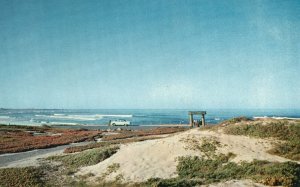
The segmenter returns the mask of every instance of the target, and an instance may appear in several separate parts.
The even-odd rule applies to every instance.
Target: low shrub
[[[249,163],[247,162],[243,162],[239,164],[232,162],[228,162],[229,158],[229,155],[223,155],[218,158],[213,160],[196,157],[179,157],[179,163],[177,167],[177,171],[180,179],[203,179],[203,183],[210,183],[215,182],[226,181],[234,179],[251,179],[257,182],[262,183],[266,185],[270,185],[274,186],[279,185],[295,187],[300,185],[300,165],[296,163],[292,162],[288,162],[282,163],[262,161],[255,160]]]
[[[31,167],[27,167],[23,168],[6,168],[0,169],[0,186],[3,187],[15,187],[30,186],[34,186],[38,187],[40,186],[44,186],[44,184],[42,180],[41,179],[43,175],[43,173],[39,168]]]
[[[226,120],[221,123],[224,124],[233,124],[245,121],[251,121],[253,120],[249,118],[244,116],[240,116],[242,117],[238,117]]]
[[[102,131],[95,131],[79,130],[57,129],[38,127],[24,126],[26,127],[15,126],[11,126],[7,125],[7,126],[2,125],[0,128],[1,135],[0,142],[0,154],[5,153],[10,153],[26,151],[36,149],[55,147],[55,146],[64,145],[72,143],[85,141],[89,140],[93,140],[94,137],[99,135]],[[34,136],[32,132],[27,131],[40,132],[44,133],[46,135]],[[50,135],[52,134],[58,134],[56,135]]]
[[[141,186],[147,187],[145,186],[158,187],[192,187],[201,184],[201,181],[199,181],[187,179],[174,178],[168,179],[155,178],[151,178],[147,180],[147,182],[141,184]]]
[[[216,150],[218,149],[216,148],[221,146],[221,143],[214,138],[209,137],[211,138],[206,137],[200,138],[200,139],[194,136],[187,136],[186,138],[182,138],[180,141],[186,144],[185,149],[197,151],[199,151],[204,154],[205,157],[206,155],[206,158],[212,158],[216,156]]]
[[[249,124],[243,124],[236,126],[230,126],[226,127],[224,132],[228,134],[239,135],[244,135],[262,138],[273,137],[279,138],[279,139],[283,140],[287,140],[290,138],[300,137],[300,126],[298,126],[299,129],[294,125],[287,124],[289,123],[285,121],[279,121],[277,122],[273,122],[263,125],[261,123]]]
[[[77,169],[84,166],[94,165],[108,158],[112,155],[116,153],[119,148],[118,146],[109,146],[107,147],[99,148],[87,150],[79,153],[58,156],[54,156],[48,157],[48,160],[56,161],[60,161],[66,167],[70,169],[76,170]]]
[[[268,153],[281,156],[294,160],[300,161],[300,140],[292,140],[280,144],[276,144],[273,149],[268,150]]]
[[[268,138],[272,137],[285,141],[277,145],[268,152],[270,153],[285,157],[291,159],[300,161],[300,124],[290,123],[287,121],[279,121],[277,122],[271,122],[263,125],[259,123],[251,124],[243,124],[235,126],[227,126],[223,131],[228,134],[239,135],[243,135],[262,138]]]
[[[178,177],[170,179],[153,178],[148,180],[145,184],[145,186],[158,186],[162,187],[167,186],[193,186],[231,180],[238,180],[249,179],[266,185],[296,187],[300,185],[300,164],[293,162],[287,162],[281,163],[255,160],[251,162],[243,162],[239,164],[229,161],[233,155],[229,154],[225,155],[221,154],[211,159],[207,159],[202,157],[192,156],[178,158],[178,162],[177,169]]]

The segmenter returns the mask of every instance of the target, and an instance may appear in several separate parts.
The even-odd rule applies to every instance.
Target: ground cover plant
[[[263,124],[262,122],[258,122],[246,124],[230,125],[224,128],[224,132],[228,134],[237,135],[243,135],[261,138],[275,138],[282,141],[276,144],[272,149],[267,152],[288,158],[294,160],[300,161],[300,123],[284,120],[276,120],[278,121],[273,121]]]
[[[113,140],[130,138],[134,137],[138,137],[156,135],[169,134],[184,131],[188,129],[181,127],[161,127],[159,128],[150,129],[140,130],[136,130],[132,131],[124,130],[117,134],[107,136],[103,136],[102,139],[104,141],[109,141]]]
[[[21,131],[28,130],[33,131],[44,132],[46,130],[52,129],[51,127],[46,125],[39,126],[35,126],[19,125],[10,125],[0,124],[0,131],[10,130],[12,131],[16,130],[14,131]]]
[[[226,181],[234,179],[249,179],[266,185],[277,186],[286,186],[295,187],[300,185],[300,165],[294,162],[287,162],[283,163],[255,160],[251,162],[236,163],[229,161],[237,155],[232,153],[224,154],[216,154],[217,147],[223,146],[219,142],[212,138],[208,138],[204,137],[200,139],[191,136],[180,140],[187,144],[185,148],[201,152],[203,156],[199,157],[195,156],[179,157],[177,168],[178,177],[170,179],[153,178],[147,181],[144,185],[149,186],[157,186],[161,187],[166,186],[191,186]]]
[[[240,122],[254,121],[252,119],[244,116],[240,116],[242,117],[238,117],[226,120],[221,123],[222,124],[232,124]]]
[[[184,143],[185,143],[185,147],[183,148],[196,151],[200,151],[206,158],[212,158],[216,156],[215,152],[216,154],[217,147],[221,147],[221,143],[214,138],[210,137],[204,137],[200,138],[200,139],[194,136],[189,136],[185,138],[182,138],[180,141]]]
[[[178,132],[186,130],[185,128],[172,128],[168,127],[170,128],[158,128],[146,130],[128,131],[127,130],[121,131],[117,134],[105,136],[102,137],[103,142],[92,143],[87,145],[73,147],[69,147],[64,150],[64,153],[73,153],[83,151],[89,149],[97,148],[109,145],[118,144],[122,144],[136,142],[161,138],[159,137],[155,137],[156,135],[169,134]]]
[[[142,183],[146,186],[155,186],[159,187],[170,186],[174,187],[181,186],[192,186],[204,184],[208,184],[236,179],[237,180],[250,179],[256,182],[272,186],[279,186],[296,187],[300,185],[300,165],[294,162],[289,162],[281,163],[255,160],[251,162],[243,162],[239,164],[232,162],[230,162],[231,154],[226,155],[221,154],[213,159],[209,159],[195,156],[181,157],[178,158],[178,162],[177,169],[178,177],[169,179],[153,178],[149,179],[146,183]]]
[[[33,127],[4,125],[0,125],[0,154],[5,153],[10,153],[26,151],[35,149],[55,147],[55,146],[68,144],[71,143],[80,142],[94,139],[94,137],[101,135],[101,131],[93,130],[94,131],[84,130],[57,129],[46,127]],[[38,132],[43,134],[37,136],[34,134]]]
[[[40,186],[44,186],[44,182],[41,179],[43,175],[43,171],[38,168],[30,167],[26,167],[24,168],[6,168],[0,169],[0,186],[3,187],[9,187],[28,186],[35,186],[39,187]]]
[[[296,163],[292,162],[287,162],[283,163],[262,161],[255,160],[251,162],[243,162],[239,164],[232,162],[228,162],[230,158],[230,155],[219,155],[219,157],[214,159],[208,159],[197,157],[180,157],[179,162],[177,167],[177,171],[180,179],[203,179],[202,183],[209,183],[222,181],[226,181],[234,179],[251,179],[257,182],[262,183],[266,185],[279,186],[281,185],[286,186],[291,186],[295,187],[300,185],[300,165]]]
[[[85,166],[94,165],[108,158],[112,155],[116,153],[119,148],[118,146],[103,146],[105,147],[92,149],[77,153],[73,154],[70,154],[55,156],[48,157],[47,159],[53,161],[58,161],[62,163],[64,167],[75,170],[81,167]]]
[[[97,164],[114,154],[118,149],[118,144],[159,138],[146,133],[142,136],[122,136],[125,138],[112,138],[108,141],[100,142],[77,147],[70,147],[64,151],[73,154],[68,154],[49,157],[45,162],[49,162],[49,165],[45,164],[39,167],[14,168],[0,169],[0,186],[101,186],[131,186],[135,187],[154,186],[165,187],[163,186],[185,187],[226,181],[234,179],[240,180],[249,179],[266,185],[295,187],[300,185],[300,165],[294,162],[286,162],[282,163],[257,160],[250,162],[235,163],[230,160],[236,156],[233,153],[223,154],[216,154],[217,147],[224,146],[216,139],[208,137],[198,138],[189,136],[181,140],[186,144],[186,149],[191,149],[203,153],[201,157],[191,156],[177,158],[178,163],[177,168],[178,177],[169,179],[152,178],[145,182],[137,183],[123,183],[122,175],[118,175],[114,181],[99,181],[93,184],[87,183],[87,178],[94,175],[78,177],[73,175],[80,167]],[[263,124],[253,121],[246,121],[242,120],[232,125],[227,125],[224,129],[226,133],[238,135],[244,135],[263,138],[276,138],[283,141],[283,145],[294,140],[296,145],[299,137],[298,124],[285,121],[281,121],[280,125],[269,123]],[[19,132],[20,137],[27,136],[32,133],[26,131],[31,131],[50,132],[42,129],[28,130],[13,128],[9,131],[6,128],[5,132]],[[110,173],[116,171],[121,166],[117,163],[112,163],[107,172]],[[297,152],[287,152],[292,156]],[[0,134],[4,132],[0,128]],[[284,135],[291,137],[282,137]]]
[[[74,178],[72,176],[75,171],[79,168],[85,166],[93,165],[98,163],[108,158],[112,155],[117,152],[118,148],[116,145],[107,147],[89,150],[82,152],[74,154],[55,156],[50,157],[43,161],[42,165],[38,167],[11,168],[4,168],[0,169],[0,187],[11,187],[34,186],[38,187],[49,186],[49,187],[56,186],[80,186],[86,182],[79,182]],[[52,161],[61,162],[63,167],[59,165],[55,164],[51,164]]]
[[[87,184],[83,177],[81,179],[73,175],[80,167],[92,165],[96,164],[108,158],[112,155],[118,150],[118,146],[110,146],[106,147],[90,150],[74,154],[59,155],[55,156],[51,156],[45,159],[40,160],[41,166],[32,169],[40,171],[39,176],[40,181],[35,185],[27,185],[30,186],[44,186],[49,187],[72,186],[94,186],[90,184]],[[13,180],[13,177],[7,176],[12,180]],[[18,186],[25,186],[23,185],[15,185]],[[17,170],[21,168],[15,168]]]

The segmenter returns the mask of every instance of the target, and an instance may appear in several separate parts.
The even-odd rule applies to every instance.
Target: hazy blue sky
[[[119,0],[0,0],[0,107],[23,108],[202,108],[300,108],[300,0],[265,1],[243,0],[226,1],[220,0],[183,0],[179,1],[171,0]]]

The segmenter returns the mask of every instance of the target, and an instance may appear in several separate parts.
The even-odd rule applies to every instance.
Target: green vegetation
[[[117,171],[120,167],[120,164],[118,163],[113,163],[112,165],[108,166],[107,171],[108,173],[112,173]]]
[[[161,187],[192,187],[194,186],[204,184],[201,181],[197,180],[184,179],[178,178],[165,179],[157,178],[151,178],[146,182],[141,184],[141,186]]]
[[[186,179],[203,179],[203,183],[209,183],[223,181],[227,181],[233,179],[251,179],[258,182],[268,185],[277,185],[292,186],[296,186],[300,185],[300,165],[296,163],[292,162],[279,163],[275,162],[260,161],[256,160],[249,163],[243,161],[240,165],[233,162],[228,162],[231,156],[227,155],[222,155],[218,158],[213,160],[209,159],[205,159],[197,157],[179,157],[179,163],[177,167],[179,178]]]
[[[49,157],[44,165],[40,167],[12,168],[0,169],[0,186],[7,187],[16,186],[98,186],[116,187],[118,186],[143,187],[147,186],[160,187],[186,187],[225,181],[236,179],[249,179],[267,185],[277,186],[279,185],[293,187],[300,186],[300,164],[289,162],[281,163],[255,160],[251,162],[234,163],[230,160],[236,156],[232,153],[224,154],[216,154],[217,148],[223,145],[216,139],[204,137],[199,139],[193,136],[189,136],[181,140],[186,144],[185,148],[202,152],[202,157],[191,156],[178,158],[178,162],[177,169],[178,177],[169,179],[152,178],[145,182],[139,183],[124,183],[124,178],[122,174],[116,174],[115,181],[104,181],[105,175],[117,172],[120,167],[120,163],[112,163],[102,177],[100,175],[98,183],[92,185],[87,183],[87,178],[94,175],[90,173],[85,176],[78,177],[74,177],[73,173],[81,167],[97,164],[117,152],[119,148],[116,144],[133,142],[156,138],[151,136],[145,137],[138,137],[122,139],[118,136],[107,142],[101,142],[72,148],[67,150],[70,152],[79,152],[77,153]],[[246,118],[236,118],[226,122],[239,124],[235,125],[229,125],[224,127],[224,132],[228,134],[239,135],[244,135],[262,138],[277,138],[281,142],[268,152],[296,160],[300,160],[300,124],[284,120],[267,122],[256,121],[242,123],[250,120]],[[62,163],[58,165],[51,161]],[[10,129],[14,131],[19,129]]]
[[[104,178],[111,174],[117,172],[117,171],[120,167],[120,164],[118,163],[114,163],[108,166],[106,171],[101,175],[102,176],[98,178],[98,182],[99,180],[101,184],[104,180],[105,182]],[[123,175],[120,174],[116,176],[115,183],[120,183],[123,179]]]
[[[219,143],[218,141],[214,139],[202,138],[202,143],[199,149],[200,149],[201,152],[204,153],[207,158],[211,158],[215,157],[215,153],[217,149],[217,147],[221,146],[220,145],[220,141]]]
[[[269,153],[275,154],[281,156],[291,159],[300,161],[300,124],[294,123],[288,121],[282,120],[277,122],[272,122],[265,124],[258,123],[252,124],[244,124],[233,126],[227,126],[224,131],[224,132],[228,134],[239,135],[243,135],[262,138],[268,138],[273,137],[284,141],[284,142],[276,145],[273,149],[269,150]]]
[[[51,129],[53,128],[50,126],[45,125],[39,126],[35,126],[19,125],[10,125],[0,124],[0,131],[22,131],[26,130],[31,131],[36,131],[38,132]]]
[[[281,156],[294,160],[300,161],[300,144],[298,139],[298,141],[294,140],[295,141],[289,141],[281,144],[277,144],[275,147],[268,151],[268,152],[272,154]]]
[[[49,160],[56,161],[60,161],[66,168],[71,169],[75,169],[75,170],[80,167],[92,165],[96,164],[108,158],[112,155],[116,153],[119,148],[118,146],[110,146],[106,147],[87,150],[79,153],[59,156],[54,156],[48,157]]]
[[[222,154],[217,156],[213,159],[207,159],[194,156],[182,157],[177,158],[179,162],[177,167],[178,177],[169,179],[152,178],[145,182],[128,184],[129,183],[122,183],[118,179],[123,177],[121,176],[117,176],[115,181],[108,182],[104,181],[100,181],[98,183],[91,186],[101,186],[121,186],[142,187],[146,186],[161,187],[187,187],[204,184],[209,184],[209,183],[226,181],[234,179],[250,179],[263,184],[275,186],[281,185],[291,187],[295,187],[300,185],[300,165],[293,162],[280,163],[254,160],[253,162],[243,162],[239,164],[231,162],[232,154],[226,155]],[[48,183],[48,181],[43,181],[44,177],[44,174],[41,168],[28,167],[24,168],[14,168],[0,169],[0,186],[6,187],[13,186],[58,186],[54,183],[52,177],[52,183]],[[84,179],[78,181],[70,178],[63,182],[60,181],[59,185],[72,186],[89,186]],[[114,163],[109,167],[107,172],[116,172],[120,166],[118,163]]]
[[[108,158],[115,153],[116,153],[119,148],[118,146],[108,146],[100,148],[94,149],[84,151],[79,153],[62,155],[58,156],[54,156],[48,157],[45,161],[44,159],[43,167],[39,167],[45,172],[45,177],[43,177],[44,182],[45,186],[85,186],[91,186],[86,183],[86,179],[94,175],[92,173],[82,176],[78,178],[73,175],[80,167],[92,165],[96,164]],[[55,162],[61,162],[62,166],[57,164],[53,164],[53,160]]]
[[[238,117],[226,120],[221,123],[224,124],[229,124],[227,123],[232,124],[245,121],[253,121],[251,119],[243,116],[239,117]]]
[[[145,186],[155,186],[159,187],[170,186],[192,186],[204,184],[209,184],[215,182],[219,182],[231,180],[236,179],[250,179],[256,182],[263,183],[261,184],[276,186],[280,185],[292,187],[300,186],[300,165],[296,163],[292,162],[279,163],[275,162],[271,163],[272,162],[254,160],[253,162],[243,162],[239,164],[229,161],[232,156],[231,154],[225,155],[221,154],[213,159],[206,159],[194,156],[184,157],[179,157],[179,163],[177,167],[178,176],[177,178],[167,179],[154,178],[149,180],[145,183],[144,182]]]
[[[192,136],[181,140],[186,144],[188,149],[201,151],[204,155],[204,157],[188,156],[190,157],[179,157],[177,168],[178,177],[170,179],[166,179],[154,178],[149,180],[145,183],[141,184],[145,186],[155,186],[159,187],[172,186],[192,186],[204,184],[209,184],[215,182],[219,182],[237,179],[249,179],[267,185],[277,186],[279,185],[295,187],[300,185],[300,165],[293,162],[289,162],[281,163],[255,160],[251,162],[243,162],[239,164],[229,161],[237,155],[230,153],[226,155],[222,154],[216,154],[217,147],[221,146],[220,142],[212,138],[205,138],[197,139]],[[243,135],[254,134],[260,137],[264,136],[268,137],[279,129],[285,128],[276,126],[273,131],[268,131],[269,134],[255,130],[257,129],[252,130],[251,128],[261,129],[258,126],[245,128],[250,131],[245,133],[244,129],[240,130],[239,126],[234,126],[234,128],[228,126],[233,129],[236,134]],[[295,128],[295,126],[291,126],[289,135],[297,139]]]
[[[217,155],[215,155],[217,148],[221,146],[221,143],[214,138],[202,137],[204,138],[199,139],[194,136],[189,136],[186,138],[184,138],[180,140],[186,144],[185,149],[193,150],[195,151],[199,151],[204,154],[205,157],[208,158],[213,158]]]
[[[9,187],[28,186],[45,186],[42,184],[44,184],[41,178],[43,176],[43,172],[38,168],[30,167],[26,167],[24,168],[8,168],[0,169],[0,186],[3,187]]]

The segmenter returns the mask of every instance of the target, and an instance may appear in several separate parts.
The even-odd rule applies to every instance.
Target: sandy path
[[[15,167],[17,167],[38,166],[39,164],[38,160],[41,158],[45,158],[54,155],[63,153],[64,149],[68,147],[74,146],[85,145],[91,142],[82,142],[80,143],[73,143],[71,144],[44,149],[38,149],[30,151],[15,153],[9,153],[0,155],[0,168]]]
[[[121,146],[118,152],[108,159],[96,165],[85,167],[80,170],[76,175],[82,175],[90,173],[95,174],[95,177],[90,179],[92,180],[103,175],[107,171],[107,167],[117,162],[121,167],[116,171],[106,176],[106,180],[114,180],[117,175],[121,174],[126,182],[134,181],[138,182],[146,180],[153,177],[165,178],[176,177],[176,164],[177,166],[176,158],[180,156],[193,155],[201,156],[200,151],[189,150],[185,149],[186,145],[182,140],[188,137],[196,140],[200,140],[204,137],[217,139],[222,144],[217,151],[225,154],[231,152],[237,155],[233,160],[235,163],[243,160],[248,161],[255,159],[284,162],[289,160],[278,156],[268,154],[267,150],[271,148],[271,142],[266,140],[258,139],[242,136],[227,135],[220,132],[205,131],[201,131],[198,129],[193,129],[185,132],[174,134],[162,139],[152,140],[127,144]]]

